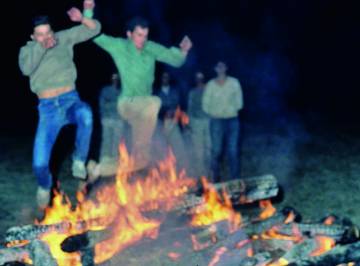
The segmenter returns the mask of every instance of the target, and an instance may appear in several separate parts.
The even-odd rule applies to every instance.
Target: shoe
[[[136,159],[133,165],[129,165],[121,166],[121,164],[119,168],[120,170],[121,171],[125,173],[130,173],[140,171],[146,169],[149,165],[149,161],[147,160],[142,160],[138,159],[137,161]]]
[[[50,201],[50,196],[51,192],[50,189],[45,189],[39,186],[37,190],[36,197],[37,202],[38,206],[41,210],[44,210],[48,205]]]
[[[72,166],[72,175],[76,178],[77,178],[81,179],[86,180],[87,174],[87,169],[86,171],[85,163],[79,160],[74,160]]]
[[[93,183],[100,177],[101,173],[100,168],[100,164],[99,164],[95,161],[94,160],[90,160],[87,165],[88,179],[88,183]]]

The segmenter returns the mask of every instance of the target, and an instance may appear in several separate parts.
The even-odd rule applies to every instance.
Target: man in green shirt
[[[157,61],[163,62],[175,67],[180,67],[185,61],[187,55],[192,46],[191,41],[186,35],[180,43],[180,49],[175,47],[167,48],[154,42],[148,40],[149,27],[147,21],[142,18],[136,17],[129,22],[127,26],[127,38],[112,37],[104,34],[102,34],[93,40],[99,46],[111,55],[118,70],[121,78],[122,87],[122,91],[118,99],[117,109],[122,118],[130,124],[132,131],[132,145],[131,154],[135,160],[135,164],[129,171],[139,170],[144,168],[148,165],[150,158],[150,143],[156,124],[161,101],[157,96],[152,96],[152,87],[154,79],[155,63]],[[85,0],[87,4],[85,14],[91,18],[93,14],[94,0]]]

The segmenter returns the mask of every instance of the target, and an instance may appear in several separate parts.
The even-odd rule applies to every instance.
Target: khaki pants
[[[117,108],[120,116],[130,124],[132,132],[132,146],[131,153],[134,158],[136,163],[143,164],[141,163],[148,164],[150,157],[151,139],[154,132],[156,126],[158,113],[160,108],[161,102],[160,98],[156,96],[138,96],[130,98],[123,98],[119,99]]]

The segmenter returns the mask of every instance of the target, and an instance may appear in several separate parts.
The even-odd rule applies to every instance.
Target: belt
[[[54,89],[49,89],[38,94],[38,98],[43,99],[56,97],[60,95],[71,91],[75,89],[71,86],[65,86],[67,87],[62,87]]]

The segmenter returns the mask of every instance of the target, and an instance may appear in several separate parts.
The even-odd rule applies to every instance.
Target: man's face
[[[199,72],[198,71],[195,75],[195,82],[198,84],[200,84],[204,82],[204,77],[203,73]]]
[[[215,71],[218,75],[222,75],[226,74],[227,68],[226,64],[222,62],[218,62],[220,63],[217,63],[215,67]]]
[[[48,24],[42,24],[44,25],[39,25],[34,28],[34,31],[31,37],[32,37],[33,40],[39,42],[39,43],[43,43],[48,39],[53,38],[53,32],[50,25]]]
[[[162,84],[165,86],[169,85],[170,81],[170,77],[168,73],[164,72],[166,73],[163,73],[162,78]]]
[[[134,30],[132,31],[133,32],[129,31],[127,33],[128,38],[132,40],[136,48],[140,50],[143,48],[148,38],[149,29],[147,28],[143,28],[139,26],[136,26]]]

